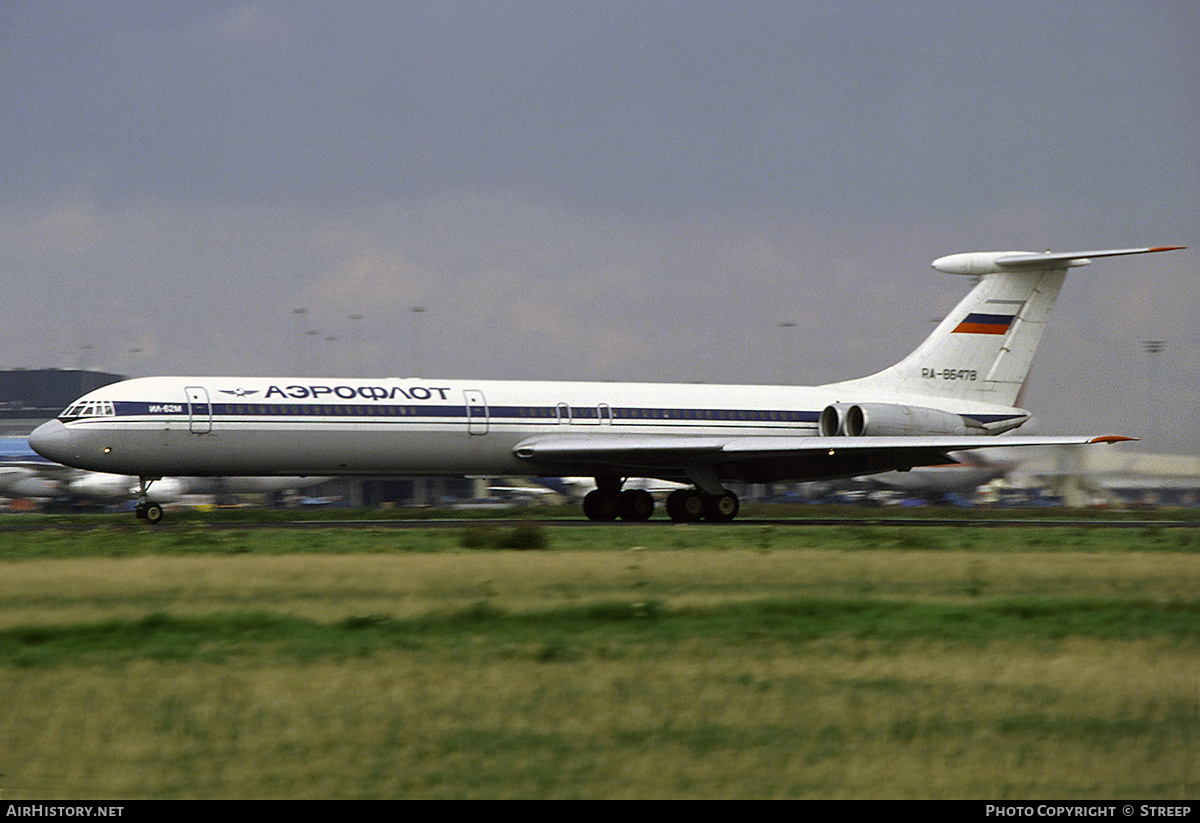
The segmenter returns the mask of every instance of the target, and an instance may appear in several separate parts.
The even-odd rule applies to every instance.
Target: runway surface
[[[554,527],[596,526],[614,528],[703,527],[722,526],[831,527],[866,526],[889,527],[1025,528],[1200,528],[1200,521],[1154,520],[1124,521],[1120,520],[1024,519],[982,520],[939,518],[818,518],[738,519],[731,523],[711,524],[704,522],[684,524],[665,519],[656,519],[640,522],[615,521],[602,523],[583,519],[498,519],[294,521],[274,524],[244,524],[228,523],[229,528],[244,525],[253,527],[274,525],[285,528],[385,528],[460,527],[472,525],[506,526],[532,524]]]
[[[295,529],[433,529],[475,526],[511,527],[521,525],[537,525],[549,528],[595,527],[621,529],[742,527],[805,528],[871,527],[892,528],[961,528],[984,529],[998,528],[1047,529],[1073,528],[1084,529],[1141,529],[1152,528],[1185,529],[1200,528],[1200,520],[1165,519],[1021,518],[918,518],[878,517],[748,518],[720,524],[699,523],[681,524],[664,518],[640,522],[596,522],[585,519],[555,518],[351,519],[244,520],[194,519],[168,516],[162,523],[152,526],[136,520],[131,513],[126,520],[115,520],[109,516],[93,520],[85,516],[73,516],[66,520],[29,519],[19,516],[0,519],[0,531],[81,530],[100,528],[137,528],[141,529],[204,528],[236,530]]]

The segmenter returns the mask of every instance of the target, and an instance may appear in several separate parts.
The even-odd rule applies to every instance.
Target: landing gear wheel
[[[596,521],[610,521],[615,520],[620,512],[620,505],[621,495],[617,493],[596,489],[585,495],[582,506],[585,515],[588,519]]]
[[[665,501],[665,507],[669,518],[674,521],[680,520],[678,506],[680,491],[676,490],[669,493]]]
[[[638,489],[621,491],[619,502],[619,515],[623,520],[634,521],[646,521],[652,516],[655,506],[653,498],[648,491]]]
[[[139,519],[145,520],[152,525],[161,522],[164,513],[161,505],[147,501],[149,489],[152,483],[161,478],[147,477],[139,477],[138,497],[141,502],[135,507],[135,516]]]
[[[672,520],[679,522],[698,522],[704,517],[705,509],[705,497],[700,491],[693,489],[682,489],[672,492],[667,499],[667,511]]]
[[[157,524],[163,519],[164,513],[162,506],[156,503],[141,503],[135,509],[135,516],[139,519],[147,521],[151,525]]]
[[[738,496],[728,490],[718,495],[712,495],[706,496],[704,518],[713,522],[730,522],[735,518],[740,508]]]

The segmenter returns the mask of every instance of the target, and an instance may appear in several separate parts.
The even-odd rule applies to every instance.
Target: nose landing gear
[[[150,485],[159,478],[152,478],[140,477],[138,496],[140,501],[135,510],[135,516],[139,519],[143,520],[152,525],[158,524],[163,519],[164,511],[160,504],[147,500]]]
[[[153,525],[159,523],[162,519],[164,514],[162,506],[156,503],[142,503],[137,506],[135,510],[135,514],[138,519],[142,519]]]

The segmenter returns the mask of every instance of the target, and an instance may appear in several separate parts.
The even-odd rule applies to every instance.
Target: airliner
[[[1124,437],[1020,436],[990,437],[1022,426],[1031,414],[1015,404],[1067,271],[1098,258],[1152,253],[1184,248],[1164,246],[1063,253],[975,252],[941,257],[932,264],[938,271],[977,278],[977,283],[923,343],[899,363],[867,377],[814,387],[433,379],[338,379],[245,377],[151,377],[111,384],[84,395],[29,436],[38,454],[76,468],[138,476],[142,500],[136,514],[153,524],[162,518],[162,508],[147,499],[149,485],[163,476],[336,475],[590,476],[598,487],[583,500],[584,515],[593,520],[647,520],[656,506],[646,489],[622,488],[629,478],[649,478],[684,484],[664,502],[668,517],[681,522],[733,520],[740,500],[725,484],[801,481],[857,476],[953,462],[949,453],[991,446],[1040,446],[1114,442]]]

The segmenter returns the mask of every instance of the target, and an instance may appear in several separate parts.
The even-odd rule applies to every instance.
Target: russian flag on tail
[[[978,313],[971,313],[954,328],[952,333],[988,334],[999,335],[1006,334],[1014,321],[1016,315],[1009,315]]]

